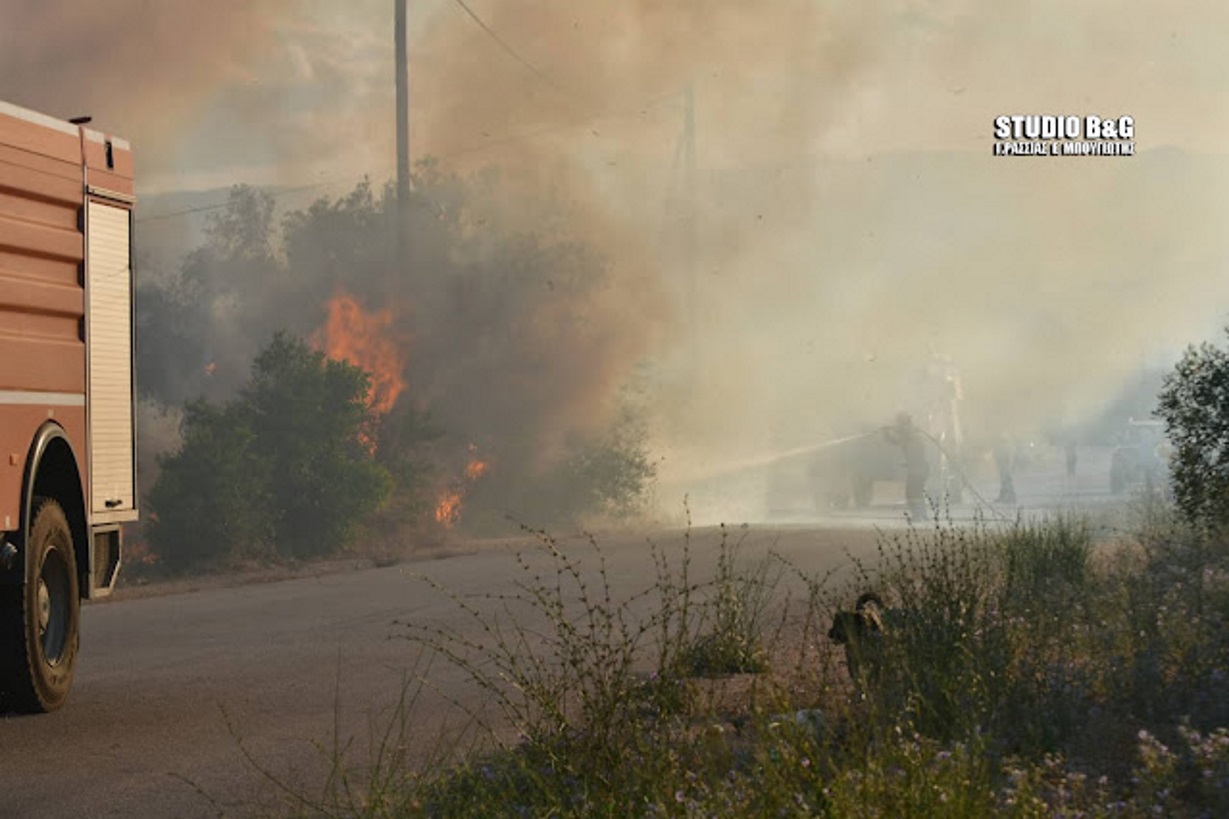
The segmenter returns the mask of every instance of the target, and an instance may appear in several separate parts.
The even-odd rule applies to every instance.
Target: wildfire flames
[[[370,373],[372,381],[367,400],[373,411],[380,415],[388,414],[406,385],[403,377],[405,358],[389,331],[394,319],[391,309],[372,312],[365,311],[354,297],[340,290],[336,295],[327,302],[328,320],[313,339],[315,346],[331,359],[345,361]]]
[[[460,517],[462,501],[470,486],[485,474],[489,469],[489,463],[479,459],[476,454],[477,447],[471,443],[469,447],[470,457],[462,477],[450,488],[441,494],[435,509],[435,519],[446,527],[451,527]]]
[[[381,416],[389,412],[406,386],[403,376],[405,359],[391,330],[394,320],[393,310],[366,311],[353,296],[339,290],[326,304],[328,316],[324,325],[312,338],[313,345],[331,359],[345,361],[370,373],[372,382],[367,401],[373,412]],[[439,497],[435,509],[435,520],[449,528],[459,520],[464,497],[472,485],[488,472],[490,464],[478,458],[476,445],[469,444],[469,461],[462,473]]]
[[[471,459],[465,471],[465,477],[471,483],[486,473],[489,465],[479,460]]]

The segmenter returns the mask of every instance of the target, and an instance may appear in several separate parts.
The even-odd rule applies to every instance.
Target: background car
[[[1164,423],[1160,421],[1130,419],[1120,436],[1120,442],[1112,452],[1109,479],[1111,493],[1119,494],[1133,487],[1143,485],[1150,489],[1161,486],[1168,479],[1168,463],[1170,448],[1165,432]]]

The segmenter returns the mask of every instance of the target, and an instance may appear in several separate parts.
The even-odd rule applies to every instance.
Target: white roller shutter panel
[[[88,414],[90,453],[90,486],[92,518],[95,522],[129,520],[135,516],[134,491],[132,377],[130,226],[129,210],[91,201],[88,206],[87,293],[88,371]]]

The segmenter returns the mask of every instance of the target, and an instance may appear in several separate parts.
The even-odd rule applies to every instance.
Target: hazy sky
[[[908,386],[931,350],[949,354],[963,371],[972,427],[1019,427],[1091,413],[1140,365],[1211,334],[1227,317],[1229,278],[1224,273],[1229,190],[1229,61],[1222,43],[1229,11],[1222,3],[1058,2],[747,0],[469,0],[475,11],[515,57],[452,0],[411,0],[412,147],[465,170],[499,164],[513,189],[561,194],[619,266],[651,260],[677,297],[671,346],[657,350],[670,400],[661,428],[666,447],[701,461],[815,440],[912,401]],[[364,174],[386,179],[393,162],[391,0],[159,0],[0,0],[0,98],[68,117],[85,111],[135,142],[143,192],[251,183],[330,184],[321,193],[340,193]],[[991,158],[995,115],[1048,113],[1135,117],[1137,156],[1117,158]],[[679,237],[688,211],[681,145],[686,88],[695,89],[696,252],[694,301]],[[614,237],[640,245],[624,258]]]
[[[1216,34],[1229,13],[1218,3],[1059,2],[989,4],[973,2],[888,2],[869,4],[824,0],[741,3],[724,0],[597,0],[585,3],[475,0],[470,5],[534,70],[518,62],[450,0],[411,0],[413,145],[417,154],[483,153],[481,161],[496,161],[506,140],[529,132],[565,151],[622,154],[633,140],[649,162],[669,162],[673,145],[635,136],[664,118],[678,125],[678,101],[663,100],[693,82],[697,90],[700,158],[705,167],[743,166],[755,159],[801,156],[857,157],[889,151],[985,151],[991,142],[989,120],[998,113],[1131,113],[1138,119],[1140,148],[1166,145],[1219,154],[1227,120],[1226,57]],[[7,99],[67,116],[85,111],[144,144],[146,185],[153,188],[282,177],[307,182],[323,172],[343,176],[392,168],[392,0],[219,0],[211,4],[133,0],[0,0],[0,87]],[[597,128],[563,126],[605,112],[643,112],[609,120]]]
[[[548,2],[474,0],[471,6],[538,74],[512,58],[452,0],[410,0],[415,153],[443,155],[616,109],[631,111],[693,83],[698,89],[701,156],[707,166],[745,166],[749,155],[808,149],[824,156],[861,156],[895,150],[986,150],[992,138],[988,122],[996,113],[1134,113],[1142,148],[1165,145],[1219,153],[1227,117],[1227,60],[1216,33],[1229,13],[1212,1],[1160,5],[1135,2],[905,2],[671,0]],[[214,2],[119,0],[1,0],[4,97],[68,116],[83,111],[147,144],[146,176],[161,186],[246,173],[252,179],[275,172],[305,181],[320,171],[354,174],[391,168],[392,0],[221,0]],[[646,113],[596,136],[591,129],[561,129],[567,151],[602,145],[614,152],[653,115]],[[644,152],[669,159],[671,146],[649,144]]]

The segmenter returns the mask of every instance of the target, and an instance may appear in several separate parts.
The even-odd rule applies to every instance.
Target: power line
[[[490,149],[504,145],[584,126],[598,121],[642,115],[652,108],[676,98],[679,92],[670,92],[650,99],[632,108],[603,112],[584,118],[542,127],[479,142],[437,155],[431,155],[434,159],[445,160]],[[372,174],[368,173],[336,178],[323,182],[283,189],[269,195],[276,200],[287,196],[338,185],[352,183],[371,178]],[[224,209],[228,204],[224,202],[142,217],[136,220],[136,224],[142,224]],[[392,171],[392,165],[379,170],[384,172]]]
[[[571,93],[534,65],[523,57],[496,32],[463,0],[453,0],[506,54],[528,70],[541,81],[556,91],[570,98]]]
[[[502,138],[475,143],[441,155],[434,155],[435,159],[447,159],[559,131],[566,130],[606,119],[643,114],[646,109],[677,96],[678,92],[671,92],[651,99],[634,108],[621,111],[601,113],[570,122],[534,129]],[[507,54],[545,84],[566,97],[574,108],[576,103],[571,93],[521,55],[494,30],[463,0],[453,1]],[[137,224],[141,224],[223,209],[227,203],[217,203],[136,219]],[[326,182],[283,190],[271,195],[275,200],[285,196],[367,178],[368,174],[362,176],[339,178]]]
[[[136,218],[135,223],[140,224],[166,220],[183,216],[223,209],[227,207],[227,203],[218,203],[216,204],[199,206],[186,209]],[[286,196],[324,188],[353,181],[358,181],[366,177],[366,175],[354,177],[336,178],[329,181],[283,189],[271,194],[269,198],[278,199]]]
[[[634,107],[604,112],[565,122],[536,128],[494,139],[490,139],[454,150],[436,157],[440,159],[447,159],[507,144],[584,126],[601,120],[626,118],[645,114],[650,109],[664,102],[672,100],[678,96],[678,92],[670,92],[650,99]]]

